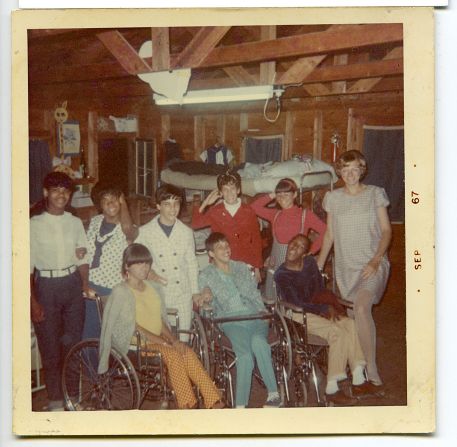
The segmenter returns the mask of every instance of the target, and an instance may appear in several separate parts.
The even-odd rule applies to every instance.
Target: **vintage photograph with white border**
[[[327,434],[378,433],[429,433],[435,431],[435,305],[434,220],[434,8],[381,8],[249,9],[126,10],[21,10],[12,13],[13,163],[12,167],[13,223],[13,433],[22,436],[121,435]],[[63,127],[56,126],[54,109],[65,105],[70,123],[78,122],[78,147],[66,161],[62,156],[62,170],[73,168],[83,175],[82,186],[98,176],[96,141],[114,140],[123,133],[134,141],[154,139],[159,157],[166,136],[180,135],[186,159],[196,161],[200,151],[211,143],[213,128],[228,139],[235,126],[237,138],[230,141],[239,162],[244,161],[246,146],[239,142],[251,136],[274,115],[273,103],[267,112],[237,105],[227,111],[202,107],[193,119],[193,135],[184,140],[188,124],[178,111],[175,123],[165,110],[160,122],[154,122],[156,115],[135,121],[129,114],[122,123],[116,118],[130,108],[140,115],[154,106],[152,93],[146,98],[141,87],[129,96],[130,81],[113,89],[119,96],[120,112],[98,101],[97,87],[76,87],[69,99],[66,79],[88,80],[89,74],[72,72],[77,67],[90,67],[108,86],[111,81],[107,66],[116,72],[135,70],[126,54],[128,30],[189,28],[188,42],[203,28],[303,28],[320,35],[330,26],[338,39],[338,27],[365,27],[367,35],[377,26],[388,30],[374,55],[362,52],[368,42],[353,50],[341,46],[331,57],[332,63],[319,65],[324,58],[327,41],[322,43],[324,50],[290,50],[272,83],[286,86],[276,102],[283,105],[282,118],[263,135],[276,135],[278,128],[285,134],[282,161],[307,151],[330,163],[344,150],[364,148],[363,134],[382,127],[404,129],[404,189],[400,217],[390,217],[394,227],[394,242],[404,245],[404,249],[396,247],[396,274],[392,272],[386,289],[391,301],[379,303],[383,321],[389,322],[389,305],[394,333],[386,334],[378,323],[378,350],[385,352],[380,370],[384,375],[386,397],[349,407],[327,406],[209,410],[176,410],[146,409],[122,411],[76,411],[48,412],[34,406],[33,388],[43,380],[38,367],[33,369],[38,351],[31,351],[29,342],[31,333],[29,267],[30,253],[29,222],[30,192],[26,181],[31,140],[46,140],[57,155]],[[94,51],[87,49],[78,56],[78,65],[73,66],[71,57],[75,50],[71,37],[81,30],[89,42],[92,27],[105,36],[99,38],[112,54],[112,62],[99,61]],[[225,57],[239,57],[248,66],[235,65],[224,67],[225,75],[239,85],[256,83],[254,63],[226,45]],[[212,67],[207,54],[198,56],[198,45],[210,45],[203,39],[179,54],[183,66],[191,60],[192,67]],[[355,53],[359,53],[358,65],[370,73],[364,77],[352,74],[347,82],[341,74]],[[54,82],[55,94],[51,100],[35,86]],[[295,85],[297,72],[316,80]],[[127,39],[121,42],[109,32],[127,30]],[[55,54],[57,71],[48,57],[54,47],[63,52]],[[336,129],[337,116],[344,113],[345,125]],[[193,85],[204,85],[205,75],[199,74]],[[303,92],[292,98],[288,85]],[[271,74],[271,68],[264,58],[262,71]],[[311,133],[298,128],[311,122]],[[403,35],[399,40],[393,37],[399,26]],[[91,106],[84,107],[84,96],[91,97]],[[142,103],[137,107],[132,105],[136,94]],[[397,395],[392,381],[402,389]],[[360,111],[364,106],[371,111],[365,115]],[[139,51],[140,43],[135,40],[134,51]],[[273,36],[277,41],[293,37]],[[213,67],[223,65],[214,58]],[[169,53],[172,61],[179,57]],[[401,373],[394,377],[400,364]],[[394,176],[391,170],[383,176]],[[397,320],[402,327],[394,327]]]

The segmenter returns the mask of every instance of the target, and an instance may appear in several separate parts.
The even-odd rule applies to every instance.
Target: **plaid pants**
[[[171,386],[175,393],[177,402],[178,408],[193,408],[198,403],[192,388],[192,382],[198,387],[203,397],[206,409],[211,408],[220,398],[219,392],[196,355],[191,349],[186,347],[186,350],[184,354],[179,353],[174,347],[165,345],[148,343],[148,348],[160,352],[167,367]]]

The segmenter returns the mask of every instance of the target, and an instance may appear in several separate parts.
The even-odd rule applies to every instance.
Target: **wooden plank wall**
[[[231,148],[238,162],[242,161],[242,137],[284,134],[288,154],[321,153],[324,161],[332,161],[333,148],[330,139],[335,130],[340,136],[339,154],[346,149],[349,128],[351,140],[359,150],[363,137],[361,131],[363,124],[374,125],[403,125],[403,111],[402,104],[371,103],[365,104],[362,99],[358,105],[349,107],[338,105],[322,108],[315,106],[306,110],[296,110],[282,111],[277,121],[273,124],[265,120],[262,112],[230,112],[222,113],[219,107],[214,113],[207,111],[203,113],[190,110],[178,111],[162,111],[144,101],[139,104],[130,101],[124,104],[119,100],[96,107],[79,101],[74,104],[68,102],[69,119],[80,121],[81,143],[86,150],[94,144],[88,131],[90,114],[107,118],[111,115],[121,117],[129,114],[137,116],[139,121],[139,129],[137,134],[128,136],[148,139],[155,138],[157,144],[159,161],[162,157],[163,142],[169,136],[177,140],[182,147],[183,155],[186,160],[198,160],[200,152],[216,142],[216,136],[220,136],[227,146]],[[42,108],[32,107],[29,112],[29,124],[30,134],[42,132],[50,136],[52,156],[57,153],[55,123],[53,116],[54,105],[60,102],[56,100]],[[96,131],[99,138],[105,136],[116,136],[112,128],[109,132]],[[74,164],[80,162],[76,158]]]

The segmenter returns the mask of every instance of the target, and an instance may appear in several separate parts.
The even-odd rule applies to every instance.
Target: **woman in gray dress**
[[[326,194],[323,205],[327,213],[327,228],[318,260],[318,265],[321,271],[333,244],[335,255],[335,272],[338,288],[343,298],[353,303],[353,313],[360,341],[367,363],[367,378],[373,385],[380,386],[382,382],[376,366],[376,329],[372,314],[372,306],[380,302],[385,289],[390,268],[386,253],[391,239],[391,228],[387,210],[389,201],[383,188],[361,183],[367,169],[365,157],[359,151],[351,150],[342,154],[336,162],[336,172],[344,182],[344,186]]]

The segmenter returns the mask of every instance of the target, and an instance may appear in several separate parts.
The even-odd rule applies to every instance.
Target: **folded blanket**
[[[227,171],[227,167],[223,165],[211,164],[205,164],[204,162],[196,161],[183,161],[170,164],[169,169],[176,172],[182,172],[191,175],[207,174],[208,175],[219,175],[224,173]]]

